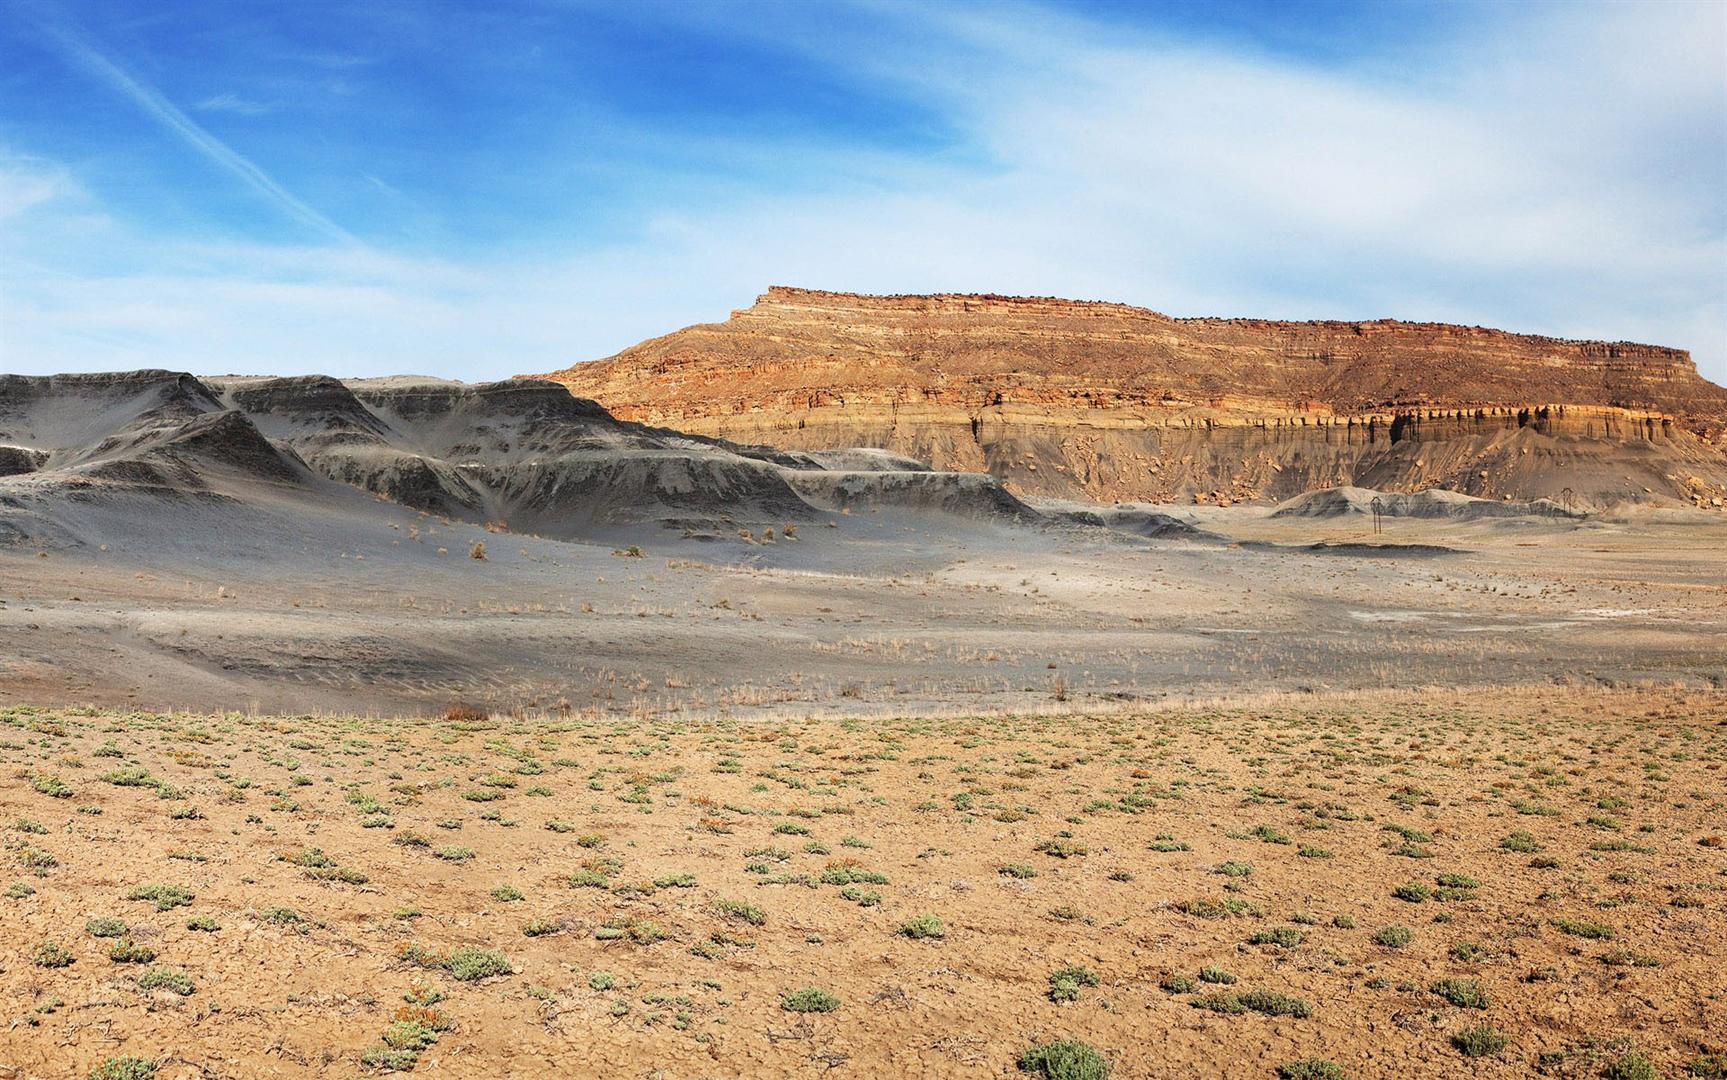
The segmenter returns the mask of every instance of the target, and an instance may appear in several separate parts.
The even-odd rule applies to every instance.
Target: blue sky
[[[15,0],[0,7],[0,372],[166,367],[204,372],[434,373],[475,380],[552,369],[745,306],[770,283],[877,292],[978,291],[1119,300],[1182,315],[1438,319],[1565,336],[1652,341],[1690,348],[1707,376],[1727,381],[1727,4],[1401,4],[1038,2],[445,0],[330,2]]]

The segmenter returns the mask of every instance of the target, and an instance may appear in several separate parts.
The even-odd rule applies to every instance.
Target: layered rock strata
[[[1652,500],[1708,505],[1727,492],[1727,460],[1719,444],[1727,419],[1727,390],[1702,379],[1684,350],[1629,343],[1580,342],[1434,323],[1179,319],[1127,305],[978,295],[876,297],[776,287],[722,323],[693,326],[549,376],[624,418],[737,441],[814,451],[865,445],[918,459],[939,470],[990,471],[1019,493],[1105,502],[1281,499],[1315,488],[1349,485],[1408,491],[1440,487],[1492,498],[1572,498],[1593,503]]]

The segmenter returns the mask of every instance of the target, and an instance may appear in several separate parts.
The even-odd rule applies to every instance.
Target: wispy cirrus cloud
[[[34,207],[53,201],[74,189],[75,185],[68,169],[30,157],[0,152],[0,222],[23,214]]]
[[[224,93],[206,98],[195,105],[195,111],[229,113],[247,116],[255,116],[262,115],[270,111],[270,106],[243,98],[233,93]]]
[[[150,85],[128,73],[67,24],[46,19],[37,25],[43,36],[65,55],[68,61],[111,90],[132,102],[147,116],[212,163],[238,178],[285,214],[329,240],[345,244],[358,244],[357,239],[342,227],[294,195],[257,165],[205,129]]]

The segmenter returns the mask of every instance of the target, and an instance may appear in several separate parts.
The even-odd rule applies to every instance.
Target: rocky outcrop
[[[1497,501],[1474,498],[1448,491],[1429,490],[1412,493],[1385,493],[1354,487],[1341,487],[1308,493],[1288,501],[1271,513],[1273,518],[1330,518],[1350,516],[1372,516],[1455,520],[1466,521],[1520,517],[1540,517],[1571,520],[1585,515],[1551,499],[1529,502]]]
[[[591,401],[575,398],[556,383],[525,380],[477,384],[409,377],[341,381],[319,376],[292,378],[237,378],[208,380],[227,402],[246,411],[271,437],[295,449],[323,474],[419,509],[471,520],[504,522],[514,529],[565,538],[594,528],[654,521],[780,522],[809,515],[810,509],[787,484],[771,450],[754,456],[745,448],[620,421]]]
[[[271,443],[243,412],[227,408],[207,386],[189,374],[155,370],[133,372],[29,377],[0,375],[0,442],[11,444],[0,460],[32,466],[28,468],[0,468],[0,475],[28,475],[48,483],[121,485],[173,494],[209,493],[223,484],[304,486],[314,475],[294,451]]]
[[[724,323],[694,326],[549,376],[625,418],[717,437],[807,451],[872,446],[947,470],[989,471],[1023,494],[1103,501],[1283,499],[1311,489],[1347,485],[1409,491],[1438,486],[1489,498],[1555,498],[1565,491],[1587,503],[1666,498],[1706,506],[1727,492],[1727,462],[1717,442],[1727,418],[1727,390],[1703,380],[1683,350],[1628,343],[1579,342],[1434,323],[1178,319],[1120,304],[965,295],[874,297],[775,287]]]
[[[197,378],[181,373],[147,371],[105,376],[0,377],[0,500],[27,496],[38,503],[99,502],[108,496],[265,502],[289,495],[307,506],[354,504],[356,488],[427,513],[557,538],[590,537],[643,525],[663,525],[705,535],[731,535],[749,527],[773,527],[854,506],[1023,521],[1040,520],[987,476],[932,473],[919,464],[878,451],[790,453],[620,421],[592,401],[575,398],[558,383],[524,380],[479,384],[410,377],[341,381],[324,376]]]
[[[21,447],[0,445],[0,476],[19,475],[36,471],[46,460],[48,455],[44,452]]]
[[[785,478],[802,497],[819,508],[844,512],[862,508],[896,507],[982,520],[1032,523],[1045,517],[1004,490],[992,477],[978,473],[937,472],[926,470],[883,472],[786,471]]]

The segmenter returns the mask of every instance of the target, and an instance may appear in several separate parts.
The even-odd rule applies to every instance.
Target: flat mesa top
[[[1152,309],[1120,302],[983,293],[870,294],[770,285],[752,307],[732,312],[734,317],[761,313],[759,309],[781,307],[816,309],[950,314],[1015,313],[1030,315],[1108,315],[1163,323],[1350,333],[1411,332],[1511,338],[1562,345],[1612,345],[1688,358],[1688,350],[1637,342],[1555,337],[1466,324],[1384,318],[1364,319],[1277,319],[1247,316],[1174,316]]]

